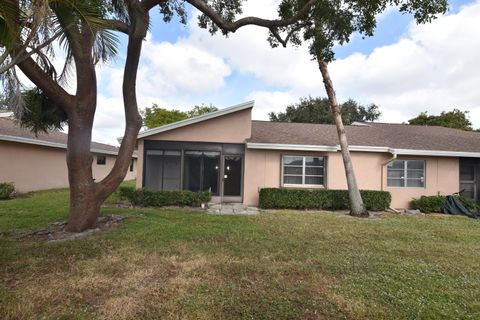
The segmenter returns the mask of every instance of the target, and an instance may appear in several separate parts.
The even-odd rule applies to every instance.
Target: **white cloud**
[[[477,60],[480,40],[476,35],[477,26],[480,15],[480,1],[476,3],[463,7],[458,13],[441,17],[429,24],[423,25],[412,24],[405,36],[396,43],[375,49],[370,55],[355,54],[345,59],[335,61],[330,68],[334,82],[342,96],[348,95],[365,102],[374,102],[380,105],[383,112],[382,120],[395,122],[404,121],[427,109],[431,114],[455,107],[470,110],[472,121],[476,127],[480,127],[480,91],[478,87],[480,83],[480,66]]]
[[[255,106],[252,112],[252,118],[260,120],[268,120],[268,113],[273,111],[277,112],[280,111],[284,111],[281,109],[286,105],[297,102],[299,97],[288,92],[283,92],[277,91],[273,92],[263,91],[254,91],[249,94],[246,98],[246,100],[255,100]],[[279,106],[283,106],[280,109]]]
[[[141,69],[140,80],[153,80],[150,93],[155,93],[178,94],[184,91],[198,94],[217,90],[225,85],[224,78],[230,75],[231,71],[229,67],[223,60],[211,54],[206,50],[201,49],[181,40],[174,44],[166,42],[158,43],[147,40],[143,49],[142,60],[143,64]]]
[[[312,61],[305,45],[300,48],[271,48],[267,41],[268,30],[254,26],[248,26],[240,29],[226,38],[220,34],[217,34],[212,36],[207,32],[196,25],[195,18],[189,22],[190,34],[187,38],[181,40],[191,43],[195,46],[208,50],[227,61],[231,67],[235,69],[241,74],[252,75],[260,79],[269,85],[282,87],[293,88],[307,92],[316,89],[321,82],[316,64]],[[247,7],[253,2],[247,1]],[[274,7],[269,8],[274,12]],[[260,4],[265,2],[258,1]]]
[[[383,113],[381,121],[396,122],[405,121],[423,111],[427,110],[431,113],[437,113],[454,107],[470,110],[471,119],[475,127],[480,127],[480,65],[478,61],[478,51],[480,47],[480,39],[477,35],[477,27],[480,16],[480,0],[463,7],[456,13],[440,17],[429,24],[419,25],[412,23],[405,34],[395,43],[379,47],[369,54],[355,53],[346,58],[337,60],[330,65],[330,71],[339,99],[344,100],[351,97],[364,103],[374,103],[379,104]],[[190,21],[191,34],[184,41],[205,49],[227,61],[238,73],[254,76],[274,88],[271,92],[256,91],[246,95],[246,99],[257,98],[255,117],[264,118],[269,111],[277,111],[296,98],[306,95],[326,96],[316,62],[312,61],[305,45],[298,49],[290,48],[270,48],[266,42],[267,32],[263,29],[252,27],[241,29],[227,39],[219,35],[213,37],[195,25],[195,21]],[[265,12],[274,7],[272,1],[261,1]]]
[[[206,50],[194,46],[182,40],[175,43],[163,42],[154,42],[150,34],[143,46],[141,61],[138,71],[137,82],[137,90],[138,106],[142,109],[156,102],[159,106],[182,108],[193,104],[187,102],[190,96],[200,95],[215,92],[225,86],[225,78],[231,74],[231,69],[222,59],[211,54]],[[99,84],[103,85],[106,90],[98,97],[93,137],[96,141],[115,143],[117,137],[123,134],[124,122],[124,116],[122,96],[123,68],[103,64],[98,70]]]

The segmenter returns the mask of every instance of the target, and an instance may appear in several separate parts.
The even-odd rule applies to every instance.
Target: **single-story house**
[[[68,174],[66,162],[67,134],[60,132],[40,133],[36,136],[30,131],[21,127],[6,113],[1,113],[0,118],[0,182],[13,182],[17,192],[21,193],[39,190],[68,187]],[[118,153],[118,147],[100,143],[92,142],[91,151],[94,156],[92,167],[94,179],[100,180],[105,177],[112,168]],[[136,154],[135,154],[125,180],[135,179],[136,171]]]
[[[266,187],[289,188],[313,188],[346,189],[347,183],[335,125],[256,121],[251,119],[252,101],[225,109],[141,132],[138,137],[137,187],[145,187],[157,190],[210,190],[214,196],[212,200],[219,202],[238,202],[251,206],[258,205],[259,190]],[[479,201],[480,173],[480,133],[463,131],[449,128],[379,123],[354,123],[346,128],[353,163],[358,184],[361,189],[390,191],[392,198],[392,208],[406,208],[412,198],[424,195],[451,194],[464,189],[465,194]]]

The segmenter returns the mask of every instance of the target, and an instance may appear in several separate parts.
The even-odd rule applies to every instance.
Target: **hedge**
[[[446,196],[437,195],[435,196],[422,196],[417,199],[413,199],[410,203],[410,208],[420,210],[421,212],[428,213],[443,213],[442,207],[446,200]],[[458,198],[469,211],[475,211],[478,207],[474,200],[468,197],[462,196],[457,196]]]
[[[14,184],[10,182],[6,182],[4,183],[0,183],[0,200],[2,200],[11,199],[13,196],[15,192]]]
[[[348,190],[316,189],[296,189],[274,188],[264,188],[260,190],[259,201],[260,207],[264,209],[315,209],[338,210],[350,209]],[[361,195],[367,210],[376,211],[382,211],[390,208],[391,198],[390,193],[386,191],[360,190]]]
[[[188,206],[197,207],[204,203],[210,202],[211,196],[210,192],[175,191],[153,191],[146,188],[138,189],[131,187],[119,187],[119,193],[120,199],[129,201],[133,206],[151,206],[155,207],[170,206]]]

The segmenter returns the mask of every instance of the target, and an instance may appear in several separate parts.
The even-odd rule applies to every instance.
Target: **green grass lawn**
[[[59,243],[14,242],[12,236],[25,231],[46,226],[49,222],[65,219],[68,205],[67,190],[38,192],[27,198],[0,202],[0,319],[317,319],[480,319],[480,223],[464,217],[436,216],[414,217],[387,215],[382,219],[369,220],[318,212],[268,212],[255,216],[217,216],[179,210],[128,209],[104,208],[101,214],[121,214],[129,217],[119,228],[82,240]]]

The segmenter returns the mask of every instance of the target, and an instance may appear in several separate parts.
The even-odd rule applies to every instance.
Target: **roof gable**
[[[205,121],[223,116],[254,107],[254,101],[249,101],[244,103],[236,105],[213,112],[194,117],[162,126],[150,129],[140,132],[137,138],[140,139],[144,138],[164,132],[176,129],[197,123]]]

